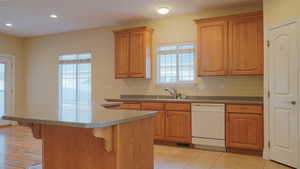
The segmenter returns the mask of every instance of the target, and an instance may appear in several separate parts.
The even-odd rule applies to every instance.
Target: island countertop
[[[127,122],[143,119],[151,117],[155,115],[156,111],[146,111],[124,110],[111,110],[103,108],[97,108],[97,110],[90,112],[85,112],[80,114],[76,114],[76,118],[69,114],[53,113],[47,113],[43,112],[39,113],[20,113],[8,115],[4,115],[1,119],[15,121],[22,123],[32,123],[39,124],[54,125],[74,127],[85,128],[101,128],[115,125]]]

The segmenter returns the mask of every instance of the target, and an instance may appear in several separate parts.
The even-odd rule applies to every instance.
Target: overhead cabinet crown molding
[[[196,20],[198,33],[198,76],[215,76],[248,75],[263,75],[263,13],[259,10],[258,12],[246,13],[242,14],[210,18]]]
[[[115,78],[119,79],[134,78],[138,78],[151,79],[151,72],[152,52],[151,54],[152,48],[152,37],[153,29],[146,27],[138,27],[134,28],[126,29],[114,31],[115,39]]]

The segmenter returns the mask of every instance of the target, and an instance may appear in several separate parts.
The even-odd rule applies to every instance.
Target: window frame
[[[5,107],[9,115],[10,114],[14,114],[15,112],[15,79],[16,75],[15,65],[15,56],[6,54],[0,54],[0,59],[5,63],[9,65],[9,70],[6,75],[6,79],[8,76],[9,78],[6,82],[5,87],[9,86],[7,90],[9,91],[9,94],[7,96],[5,105],[7,106]],[[13,122],[2,120],[0,118],[0,125],[13,124],[14,124]]]
[[[90,51],[86,52],[72,53],[65,53],[58,56],[57,62],[58,86],[57,90],[58,92],[58,106],[59,118],[62,118],[61,109],[62,102],[61,101],[61,90],[62,90],[60,86],[62,85],[61,78],[61,74],[60,65],[63,64],[75,64],[86,63],[90,63],[91,69],[91,82],[90,86],[91,90],[90,96],[91,102],[91,109],[92,113],[94,109],[93,98],[93,61],[93,56],[92,52],[88,52]],[[80,55],[82,54],[90,54],[91,57],[89,59],[67,60],[60,60],[61,55],[62,56],[71,55]],[[78,121],[78,110],[76,110],[76,118]],[[76,71],[76,76],[78,76],[78,71]],[[77,97],[77,94],[76,95]]]
[[[196,44],[193,42],[172,42],[170,43],[160,43],[157,50],[156,61],[156,85],[164,87],[165,86],[175,87],[186,86],[192,86],[196,84],[197,72],[196,73],[197,68],[196,48]],[[193,68],[194,75],[194,79],[190,81],[178,81],[178,67],[179,69],[178,59],[176,64],[177,78],[176,82],[166,83],[160,82],[160,52],[159,48],[165,46],[180,46],[183,45],[193,45],[193,50],[192,48],[194,55],[194,66],[193,64],[194,70]]]

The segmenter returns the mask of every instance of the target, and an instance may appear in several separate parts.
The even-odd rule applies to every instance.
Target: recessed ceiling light
[[[161,8],[157,9],[157,12],[162,15],[168,14],[170,11],[170,9],[166,7],[159,7]]]
[[[6,23],[5,26],[10,27],[14,26],[13,25],[12,23]]]
[[[49,17],[54,19],[58,18],[58,16],[54,14],[50,14],[52,15],[49,15]]]

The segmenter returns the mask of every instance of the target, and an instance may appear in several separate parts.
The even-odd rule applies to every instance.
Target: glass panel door
[[[4,63],[0,63],[0,117],[4,115],[5,113],[6,104],[5,97],[5,85],[6,87],[5,82],[5,65]]]
[[[9,60],[6,58],[0,57],[0,125],[7,125],[11,123],[8,121],[2,120],[1,117],[5,114],[11,113],[12,109],[12,93],[9,91],[12,91],[12,87],[11,78],[12,80],[11,67],[10,60]]]

